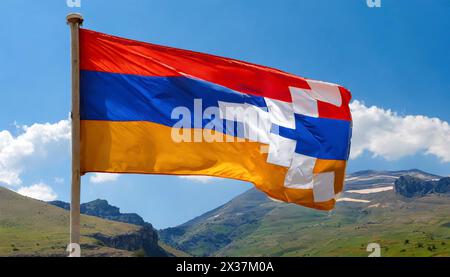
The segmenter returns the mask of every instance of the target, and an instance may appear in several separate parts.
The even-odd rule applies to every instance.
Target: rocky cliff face
[[[395,191],[399,194],[405,197],[421,197],[431,193],[450,193],[450,177],[442,178],[438,180],[427,180],[407,175],[398,178],[395,182]]]
[[[92,237],[104,244],[104,245],[112,248],[125,250],[130,251],[144,251],[145,256],[154,257],[161,257],[170,256],[168,253],[158,246],[158,235],[154,228],[150,224],[146,224],[136,232],[125,234],[120,235],[111,237],[100,233],[93,234]]]
[[[80,210],[81,208],[81,213],[115,221],[123,222],[136,225],[142,226],[146,225],[146,224],[142,217],[135,213],[121,213],[119,208],[111,205],[105,200],[98,199],[81,205]]]
[[[160,256],[171,256],[167,252],[162,249],[158,244],[159,237],[157,232],[150,223],[145,222],[143,218],[137,214],[133,213],[121,213],[119,208],[111,205],[105,200],[98,199],[87,203],[81,204],[80,209],[81,214],[84,214],[101,218],[135,225],[142,226],[138,231],[130,233],[113,236],[108,236],[101,233],[96,233],[91,236],[106,246],[117,249],[129,251],[142,251],[145,256],[157,257]],[[48,203],[70,211],[70,204],[62,201],[53,201]]]
[[[80,209],[81,214],[84,214],[98,217],[114,221],[122,222],[142,226],[149,224],[144,221],[142,217],[135,213],[121,213],[119,208],[111,205],[105,200],[98,199],[87,203],[81,204]],[[48,203],[70,211],[70,204],[62,201],[53,201]]]
[[[439,193],[450,193],[450,177],[446,177],[439,180],[436,186],[435,191]]]

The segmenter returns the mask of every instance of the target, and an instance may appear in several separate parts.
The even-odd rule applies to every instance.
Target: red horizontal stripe
[[[305,79],[279,70],[232,59],[201,53],[131,40],[112,36],[84,29],[80,29],[80,41],[81,69],[85,70],[147,76],[180,76],[187,75],[230,88],[243,93],[266,97],[288,102],[292,102],[289,87],[290,86],[306,89],[310,88]],[[319,103],[319,116],[323,117],[350,120],[350,115],[347,106],[351,98],[350,94],[346,95],[347,91],[341,90],[343,102],[342,108],[335,107],[325,103]]]

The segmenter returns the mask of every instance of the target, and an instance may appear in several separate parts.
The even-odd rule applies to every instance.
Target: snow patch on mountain
[[[340,198],[335,201],[338,202],[351,202],[366,203],[370,203],[370,201],[369,200],[361,199],[348,198],[344,197],[345,198]]]
[[[387,186],[383,187],[380,187],[367,189],[351,190],[345,191],[348,193],[365,194],[377,193],[382,192],[393,190],[395,188],[392,186]]]

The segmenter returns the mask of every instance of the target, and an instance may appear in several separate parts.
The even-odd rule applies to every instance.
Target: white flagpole
[[[80,250],[79,246],[80,242],[80,164],[80,84],[80,70],[79,37],[79,29],[83,22],[83,18],[80,14],[72,13],[67,16],[67,23],[70,27],[71,33],[71,79],[72,84],[71,88],[72,92],[71,100],[72,106],[71,110],[72,128],[72,172],[71,195],[70,224],[70,243],[68,250],[70,253],[69,257],[80,257]]]

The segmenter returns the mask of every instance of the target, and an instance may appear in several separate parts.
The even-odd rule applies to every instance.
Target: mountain
[[[144,221],[142,217],[135,213],[121,213],[119,208],[114,206],[110,205],[107,200],[98,199],[87,203],[80,204],[80,210],[81,214],[84,214],[98,217],[114,221],[122,222],[142,226],[150,224]],[[65,202],[61,201],[52,201],[47,203],[57,206],[66,210],[70,210],[70,203]]]
[[[450,177],[443,178],[439,179],[427,180],[407,175],[408,176],[402,176],[395,181],[395,191],[401,195],[407,197],[420,197],[424,196],[428,194],[437,193],[450,193]]]
[[[121,222],[135,225],[142,226],[138,233],[140,237],[143,237],[145,242],[152,241],[153,243],[145,247],[152,255],[163,256],[187,257],[191,255],[174,248],[160,241],[157,232],[150,223],[144,221],[144,219],[139,215],[135,213],[121,213],[120,208],[110,205],[107,200],[98,199],[80,205],[80,213],[113,221]],[[141,241],[132,234],[119,235],[115,237],[104,236],[102,233],[92,235],[98,240],[107,245],[114,245],[114,247],[123,249],[132,248],[138,247],[129,243],[131,242]],[[70,203],[59,201],[51,201],[47,203],[69,211],[70,209]]]
[[[335,209],[329,212],[318,211],[295,205],[276,202],[272,201],[256,189],[252,189],[219,207],[179,226],[159,231],[161,240],[174,247],[197,256],[367,256],[366,247],[371,242],[380,243],[382,256],[450,256],[450,193],[438,193],[434,190],[413,198],[403,196],[398,190],[397,180],[403,180],[402,176],[409,176],[425,182],[430,181],[436,182],[441,177],[418,170],[406,170],[404,171],[361,171],[347,176],[345,192],[341,194]]]
[[[0,187],[0,256],[68,256],[65,251],[69,236],[69,212],[44,202],[22,196],[5,188]],[[169,254],[159,246],[157,232],[150,226],[140,226],[107,220],[92,216],[82,215],[81,220],[81,247],[83,256],[168,256]]]

